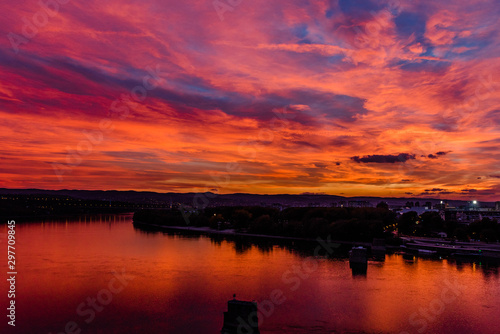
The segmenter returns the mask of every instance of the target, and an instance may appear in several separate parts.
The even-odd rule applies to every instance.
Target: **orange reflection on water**
[[[265,242],[254,245],[242,240],[231,241],[203,236],[170,235],[160,232],[148,232],[132,227],[130,216],[103,216],[95,218],[74,218],[57,222],[18,224],[18,302],[19,330],[23,332],[59,333],[68,321],[74,321],[87,333],[135,333],[140,332],[189,333],[218,333],[222,325],[222,313],[234,293],[244,300],[270,301],[272,293],[279,290],[284,300],[280,305],[274,304],[260,315],[262,333],[303,333],[315,330],[322,332],[417,333],[419,329],[434,333],[492,333],[500,312],[500,294],[498,268],[484,264],[458,264],[443,260],[418,259],[411,264],[398,255],[387,255],[385,262],[370,262],[366,276],[353,276],[345,259],[308,258],[285,245],[277,246]],[[88,298],[95,298],[100,291],[107,288],[115,270],[120,272],[123,268],[128,276],[134,277],[89,324],[76,311],[77,307]],[[454,293],[448,286],[457,284],[460,288]]]

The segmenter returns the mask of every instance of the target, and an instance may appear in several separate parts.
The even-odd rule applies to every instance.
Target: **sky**
[[[118,190],[276,194],[320,193],[349,196],[427,197],[472,200],[500,200],[500,39],[498,35],[500,7],[496,1],[339,0],[323,1],[282,0],[199,0],[185,1],[155,0],[58,0],[0,1],[0,187],[17,188]]]

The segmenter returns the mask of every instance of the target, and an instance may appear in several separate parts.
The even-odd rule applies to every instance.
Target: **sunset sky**
[[[500,46],[499,27],[500,7],[496,0],[468,1],[390,1],[216,0],[190,1],[150,0],[132,1],[22,0],[1,2],[0,39],[0,187],[13,188],[132,190],[166,192],[217,191],[221,193],[322,193],[349,196],[413,196],[458,199],[500,200]]]

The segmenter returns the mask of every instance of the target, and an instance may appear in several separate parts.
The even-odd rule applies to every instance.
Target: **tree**
[[[376,207],[379,208],[385,209],[388,210],[389,208],[388,204],[386,202],[382,201],[379,203],[378,203]]]
[[[418,214],[414,211],[410,211],[405,213],[401,216],[399,220],[399,225],[398,223],[400,233],[407,234],[414,234],[416,223],[417,222],[419,218]]]
[[[481,241],[490,242],[495,242],[499,239],[497,237],[497,233],[494,229],[488,228],[490,229],[486,229],[482,230],[480,235]]]
[[[238,229],[241,228],[247,228],[252,217],[252,214],[248,211],[244,209],[239,209],[234,211],[233,216],[234,227]]]
[[[442,231],[444,226],[444,220],[443,220],[438,212],[424,212],[421,216],[421,231],[423,235],[427,235],[431,233],[433,231]]]
[[[453,234],[459,241],[467,241],[469,240],[468,236],[467,229],[463,228],[464,227],[458,227],[460,228],[456,228]]]
[[[209,219],[209,226],[213,229],[219,229],[219,222],[222,223],[226,222],[225,221],[223,216],[221,215],[223,214],[217,214],[213,216]]]
[[[250,232],[255,233],[269,234],[273,231],[272,221],[269,215],[266,214],[259,217],[252,222],[250,223],[249,230]]]

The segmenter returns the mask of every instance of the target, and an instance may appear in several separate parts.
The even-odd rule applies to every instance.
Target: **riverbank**
[[[54,221],[67,219],[71,219],[79,217],[97,216],[106,215],[134,215],[129,209],[125,211],[100,211],[92,212],[60,213],[41,214],[23,215],[9,215],[2,213],[0,216],[0,222],[6,223],[7,220],[14,220],[18,223],[31,222],[37,222],[49,220],[54,220]]]
[[[212,229],[209,227],[171,226],[160,225],[134,221],[133,224],[135,225],[147,227],[152,227],[166,230],[183,232],[192,232],[209,235],[236,236],[240,236],[273,239],[280,240],[301,241],[318,242],[318,239],[293,237],[272,235],[258,234],[249,233],[243,232],[239,232],[233,229],[218,230]],[[345,244],[350,245],[362,246],[367,247],[372,247],[371,243],[363,242],[352,241],[332,240],[328,240],[329,243]]]
[[[420,250],[432,252],[437,257],[452,257],[452,258],[468,256],[474,256],[487,260],[500,260],[500,244],[489,244],[480,242],[470,243],[462,243],[452,244],[450,241],[440,240],[432,238],[420,238],[417,240],[405,237],[403,237],[404,245],[399,246],[385,245],[385,251],[390,253],[398,251],[403,252],[414,252],[417,256]],[[133,224],[139,227],[150,228],[175,232],[197,233],[204,235],[216,235],[232,237],[246,237],[276,240],[302,241],[309,242],[318,242],[318,239],[259,234],[242,232],[234,229],[216,230],[209,227],[181,226],[170,226],[134,221]],[[374,248],[372,243],[356,241],[334,240],[328,240],[328,242],[341,245],[362,246],[369,249]],[[429,256],[430,252],[425,254]]]
[[[432,238],[421,238],[415,239],[405,238],[405,246],[407,250],[436,252],[434,253],[441,256],[462,257],[472,256],[480,258],[500,260],[500,243],[469,242],[455,242],[444,240],[440,240]]]

